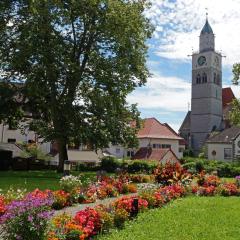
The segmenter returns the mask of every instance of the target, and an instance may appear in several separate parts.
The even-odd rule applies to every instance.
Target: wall
[[[208,159],[211,160],[215,160],[228,161],[232,161],[232,159],[224,159],[224,148],[231,148],[232,150],[232,144],[230,143],[231,144],[217,143],[207,143],[208,153]],[[216,151],[216,155],[215,158],[212,154],[213,151]]]
[[[106,149],[109,153],[117,158],[121,158],[126,157],[127,153],[127,150],[123,147],[119,145],[110,145],[108,149],[107,147]],[[119,151],[116,150],[118,149]]]
[[[153,144],[170,144],[171,146],[171,148],[174,153],[179,159],[183,157],[183,153],[181,152],[179,152],[179,140],[169,139],[153,139],[141,138],[143,139],[139,139],[139,147],[147,147],[150,143],[151,147]]]
[[[237,145],[240,145],[240,135],[235,139],[234,144],[234,155],[236,158],[240,158],[240,147]]]
[[[16,139],[16,142],[27,142],[30,140],[31,140],[35,141],[36,135],[33,131],[29,131],[29,129],[28,128],[24,129],[24,133],[22,133],[22,131],[20,128],[26,126],[26,123],[21,123],[19,128],[20,129],[14,130],[10,130],[8,125],[6,125],[0,124],[0,142],[7,143],[8,143],[8,139]]]

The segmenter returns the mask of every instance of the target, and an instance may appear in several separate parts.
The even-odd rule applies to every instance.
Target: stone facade
[[[211,28],[207,20],[201,32],[199,47],[199,52],[192,54],[192,91],[191,104],[190,123],[189,144],[196,154],[198,153],[212,131],[221,130],[222,126],[222,120],[223,116],[222,109],[222,56],[215,51],[215,37]]]

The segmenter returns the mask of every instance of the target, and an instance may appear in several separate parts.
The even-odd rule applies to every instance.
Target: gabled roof
[[[146,118],[148,119],[144,119],[142,128],[139,131],[137,135],[138,138],[151,138],[168,139],[172,139],[179,140],[183,139],[167,124],[164,124],[160,123],[157,119],[153,118]]]
[[[155,149],[146,147],[142,147],[136,152],[132,159],[135,160],[152,160],[156,160],[161,161],[164,157],[166,154],[170,153],[169,158],[169,160],[177,160],[178,162],[178,159],[171,149],[163,149],[157,148]]]
[[[231,88],[229,87],[227,88],[223,88],[222,91],[222,104],[223,108],[229,105],[235,98],[235,96]]]
[[[236,126],[231,126],[233,127],[228,128],[217,134],[211,137],[207,140],[207,143],[231,143],[239,136],[240,132],[240,127]]]

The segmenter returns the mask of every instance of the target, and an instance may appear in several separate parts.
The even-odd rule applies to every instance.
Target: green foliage
[[[101,164],[101,168],[106,171],[109,172],[116,172],[114,171],[118,168],[121,168],[122,166],[121,162],[115,158],[110,156],[102,158]]]
[[[234,78],[233,79],[233,84],[238,85],[239,84],[240,76],[240,63],[237,63],[233,65],[233,70],[232,70]]]
[[[232,103],[232,108],[230,112],[229,117],[231,121],[232,124],[236,125],[240,125],[240,101],[238,99],[234,99]]]
[[[202,161],[197,161],[195,164],[196,173],[197,172],[199,173],[204,170],[204,162]]]
[[[0,124],[2,121],[13,127],[17,127],[18,123],[19,120],[23,117],[23,113],[21,109],[21,105],[20,98],[21,90],[20,86],[16,86],[13,84],[9,84],[1,81],[0,86]]]
[[[127,146],[136,146],[136,129],[130,127],[128,123],[134,119],[139,127],[139,113],[135,105],[128,105],[126,98],[135,88],[146,83],[149,73],[146,65],[147,47],[146,40],[151,37],[152,28],[144,13],[149,1],[142,0],[130,1],[108,0],[54,1],[17,0],[15,1],[4,1],[0,5],[0,51],[1,69],[5,74],[5,78],[7,82],[15,81],[24,83],[24,93],[29,100],[28,107],[36,117],[31,126],[36,132],[46,140],[57,140],[59,148],[59,169],[63,169],[63,161],[67,159],[66,144],[74,139],[81,144],[91,144],[94,149],[106,147],[110,142],[114,144],[118,143]]]
[[[196,158],[184,157],[186,158],[182,159],[183,165],[184,168],[188,169],[193,172],[200,172],[201,169],[206,171],[206,173],[211,173],[214,171],[216,171],[217,172],[219,177],[234,177],[238,175],[240,175],[240,162],[236,162],[232,163],[225,162],[214,160],[208,160],[200,158]]]
[[[155,168],[157,167],[158,163],[154,161],[135,160],[130,163],[129,162],[128,168],[128,172],[131,173],[143,172],[152,173]]]
[[[185,149],[183,153],[183,157],[193,157],[194,155],[193,150],[191,149]]]
[[[21,153],[21,157],[28,158],[33,158],[35,159],[48,161],[52,158],[47,154],[46,154],[35,144],[28,144],[25,143],[21,144],[21,146],[23,150],[22,155]]]

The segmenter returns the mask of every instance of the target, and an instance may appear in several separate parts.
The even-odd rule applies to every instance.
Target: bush
[[[183,157],[193,157],[194,155],[193,150],[191,149],[185,149],[183,153]]]
[[[106,157],[102,158],[101,165],[102,170],[104,170],[108,172],[116,172],[114,171],[118,168],[121,168],[122,167],[122,163],[115,158],[113,157],[108,156],[110,157]]]
[[[202,161],[197,161],[195,165],[196,172],[198,172],[198,173],[203,171],[204,169],[204,162]]]
[[[94,163],[77,163],[76,168],[77,171],[97,171],[101,169],[102,168]]]
[[[139,173],[139,172],[141,173],[145,172],[152,173],[155,168],[157,167],[158,163],[154,161],[149,161],[137,160],[135,161],[131,161],[133,162],[129,163],[128,168],[128,172],[131,173]]]
[[[81,179],[80,181],[79,177],[74,176],[70,175],[69,176],[65,176],[60,179],[60,185],[61,189],[65,191],[66,192],[71,193],[82,186]]]
[[[40,197],[30,194],[23,200],[17,201],[13,201],[8,205],[6,207],[6,211],[4,215],[2,215],[0,219],[6,239],[11,240],[21,239],[28,240],[36,239],[39,240],[44,240],[46,231],[48,225],[48,221],[52,214],[51,209],[52,201],[51,197],[45,198]]]

